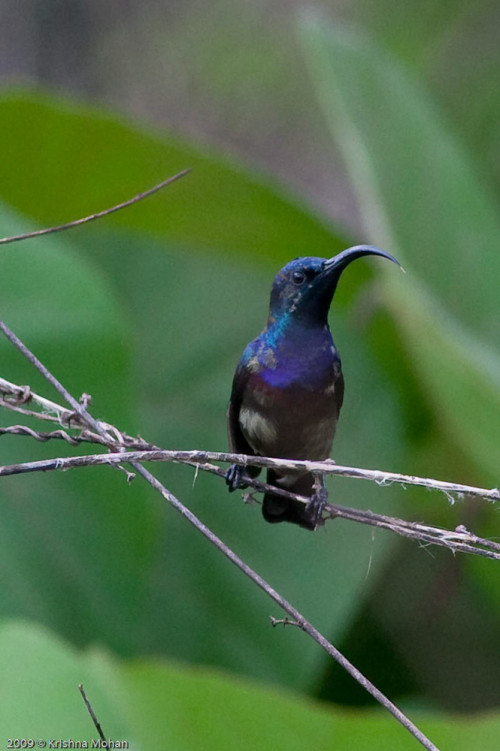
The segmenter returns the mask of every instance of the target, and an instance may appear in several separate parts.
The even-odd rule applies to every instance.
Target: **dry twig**
[[[222,553],[286,612],[296,624],[310,636],[411,733],[421,745],[429,751],[438,751],[437,747],[420,731],[418,727],[371,682],[332,644],[286,600],[258,574],[252,569],[188,509],[161,483],[135,459],[130,459],[135,452],[127,452],[131,464],[135,471],[139,474]],[[111,433],[90,415],[84,404],[78,402],[55,377],[1,320],[0,329],[5,335],[53,386],[75,411],[86,426],[103,438],[106,444],[112,446],[113,440]],[[205,455],[204,462],[210,457],[209,452],[196,452]],[[106,460],[111,455],[98,455]],[[155,452],[145,452],[149,458]]]
[[[190,451],[166,451],[139,438],[132,437],[101,421],[96,421],[108,438],[84,428],[85,423],[80,416],[60,405],[36,394],[27,387],[19,386],[0,378],[0,393],[4,393],[4,399],[0,401],[0,406],[17,410],[18,399],[26,400],[26,396],[45,410],[50,409],[52,413],[28,411],[31,417],[39,417],[80,429],[78,434],[72,435],[66,430],[59,429],[49,432],[36,431],[28,426],[18,425],[0,428],[0,435],[9,434],[29,436],[40,441],[62,439],[72,445],[91,443],[107,446],[111,451],[109,436],[114,435],[113,453],[59,458],[0,467],[0,475],[17,474],[40,471],[51,471],[103,464],[121,464],[127,461],[160,461],[185,463],[223,477],[226,471],[211,462],[217,461],[262,466],[289,466],[290,462],[269,458],[244,456],[220,452]],[[453,531],[413,521],[407,521],[363,510],[328,503],[326,508],[327,518],[335,519],[340,518],[388,530],[421,543],[443,546],[454,552],[463,552],[500,560],[500,544],[474,534],[460,525]],[[427,488],[444,492],[449,500],[455,492],[461,499],[466,495],[480,497],[492,502],[500,499],[499,489],[487,489],[394,473],[341,466],[331,462],[315,463],[293,462],[293,466],[321,467],[325,474],[334,474],[373,481],[381,485],[395,483],[420,485]],[[247,481],[251,488],[260,492],[270,491],[271,486],[256,479]],[[283,489],[272,487],[273,492],[288,498],[307,503],[308,499],[290,493]]]
[[[464,496],[479,497],[492,502],[500,501],[500,489],[496,488],[487,489],[468,485],[398,473],[339,465],[331,460],[318,462],[280,459],[236,454],[225,452],[212,452],[199,450],[183,451],[164,451],[159,447],[123,433],[105,422],[95,421],[109,437],[110,431],[115,437],[111,444],[115,447],[135,448],[139,451],[152,451],[151,456],[142,458],[137,457],[137,461],[172,461],[200,465],[215,461],[267,468],[304,469],[328,475],[335,475],[371,481],[383,486],[394,484],[423,486],[428,489],[444,492],[449,500],[454,500],[453,493],[461,500]],[[31,399],[46,410],[50,410],[52,414],[29,411],[24,412],[32,417],[38,417],[56,422],[64,426],[85,428],[85,424],[79,415],[28,390]],[[11,402],[7,396],[20,397],[26,393],[27,387],[19,386],[0,378],[0,394],[4,393],[4,399],[0,398],[0,406],[19,412],[16,399]],[[32,434],[29,428],[22,426],[13,426],[16,428],[1,428],[0,433],[10,432],[17,434]],[[101,434],[94,430],[95,440],[91,440],[93,434],[87,432],[77,442],[85,441],[99,443],[105,442],[97,437]],[[49,438],[66,438],[57,431],[52,434],[38,434],[40,440],[49,440]],[[6,325],[0,323],[0,331]]]
[[[99,736],[102,741],[106,741],[105,735],[103,731],[100,723],[97,717],[89,700],[82,684],[79,684],[78,688],[94,725]]]
[[[388,530],[408,538],[414,539],[423,544],[432,544],[445,547],[454,552],[464,552],[500,560],[500,544],[488,539],[479,537],[461,526],[452,531],[417,522],[411,522],[363,510],[328,503],[325,507],[326,519],[336,519],[340,518]],[[120,451],[116,453],[81,455],[74,457],[64,457],[0,466],[0,477],[4,476],[36,472],[59,471],[90,466],[119,465],[129,462],[161,461],[182,463],[225,477],[225,471],[219,467],[203,460],[205,454],[213,455],[214,452],[203,452],[169,451],[153,448],[148,450],[134,451]],[[297,495],[255,479],[248,479],[249,486],[260,492],[270,491],[275,494],[307,504],[309,498]],[[8,428],[0,430],[0,434],[12,432],[19,434],[21,429],[23,435],[31,435],[31,430],[21,426],[13,426],[13,430]],[[216,460],[234,462],[240,455],[215,454]],[[108,441],[97,436],[96,442],[109,446]],[[81,441],[91,439],[78,436]],[[222,460],[220,456],[230,456]]]
[[[186,175],[190,172],[190,169],[185,169],[179,173],[161,182],[149,189],[129,199],[114,206],[85,217],[65,223],[61,225],[3,238],[0,239],[0,244],[6,244],[58,232],[84,224],[109,215],[134,204],[148,197]]]

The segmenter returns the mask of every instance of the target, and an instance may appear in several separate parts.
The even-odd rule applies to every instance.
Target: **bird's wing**
[[[344,380],[343,375],[341,370],[335,384],[335,398],[337,409],[337,419],[340,412],[343,403],[344,395]]]
[[[240,411],[244,394],[248,381],[250,375],[247,369],[240,363],[236,370],[233,381],[232,390],[227,412],[228,437],[229,447],[231,452],[251,455],[255,454],[242,432],[239,420]]]

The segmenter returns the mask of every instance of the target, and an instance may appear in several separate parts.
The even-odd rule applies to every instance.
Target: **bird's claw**
[[[245,469],[243,466],[236,464],[232,464],[228,469],[225,475],[225,480],[230,492],[248,487],[248,483],[246,481]]]
[[[319,526],[323,525],[324,521],[322,518],[322,513],[328,499],[328,490],[324,487],[315,488],[315,491],[310,500],[305,507],[305,512],[313,527],[315,529]]]

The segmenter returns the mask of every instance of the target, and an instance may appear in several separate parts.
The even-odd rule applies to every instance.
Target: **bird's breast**
[[[258,407],[245,406],[240,409],[239,418],[239,423],[243,432],[250,444],[254,449],[256,445],[271,445],[276,441],[277,437],[278,427],[265,413],[265,409],[262,405]]]
[[[340,362],[327,325],[307,329],[296,327],[284,331],[277,325],[262,334],[247,347],[241,362],[241,385],[238,419],[239,426],[247,442],[257,454],[286,458],[307,459],[326,458],[329,454],[342,401],[343,385]]]
[[[239,414],[239,425],[245,437],[252,448],[257,454],[300,459],[318,459],[327,457],[331,448],[339,411],[339,395],[335,389],[339,379],[334,376],[319,388],[314,389],[306,388],[293,382],[285,386],[276,386],[263,375],[254,373],[250,378],[241,403]]]

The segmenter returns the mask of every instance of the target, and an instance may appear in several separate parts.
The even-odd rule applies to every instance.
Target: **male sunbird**
[[[228,428],[230,451],[242,454],[306,460],[323,460],[329,456],[344,395],[344,383],[339,356],[328,325],[328,312],[341,274],[352,261],[367,255],[381,256],[399,265],[392,255],[374,246],[359,245],[347,249],[332,258],[308,257],[296,258],[279,271],[273,282],[268,320],[264,331],[246,347],[235,372],[228,410]],[[314,531],[322,522],[322,510],[328,497],[323,478],[304,471],[267,469],[267,483],[310,498],[307,504],[267,492],[263,500],[263,516],[269,523],[289,522]],[[246,479],[259,475],[260,469],[233,464],[225,475],[230,491],[247,487]]]

